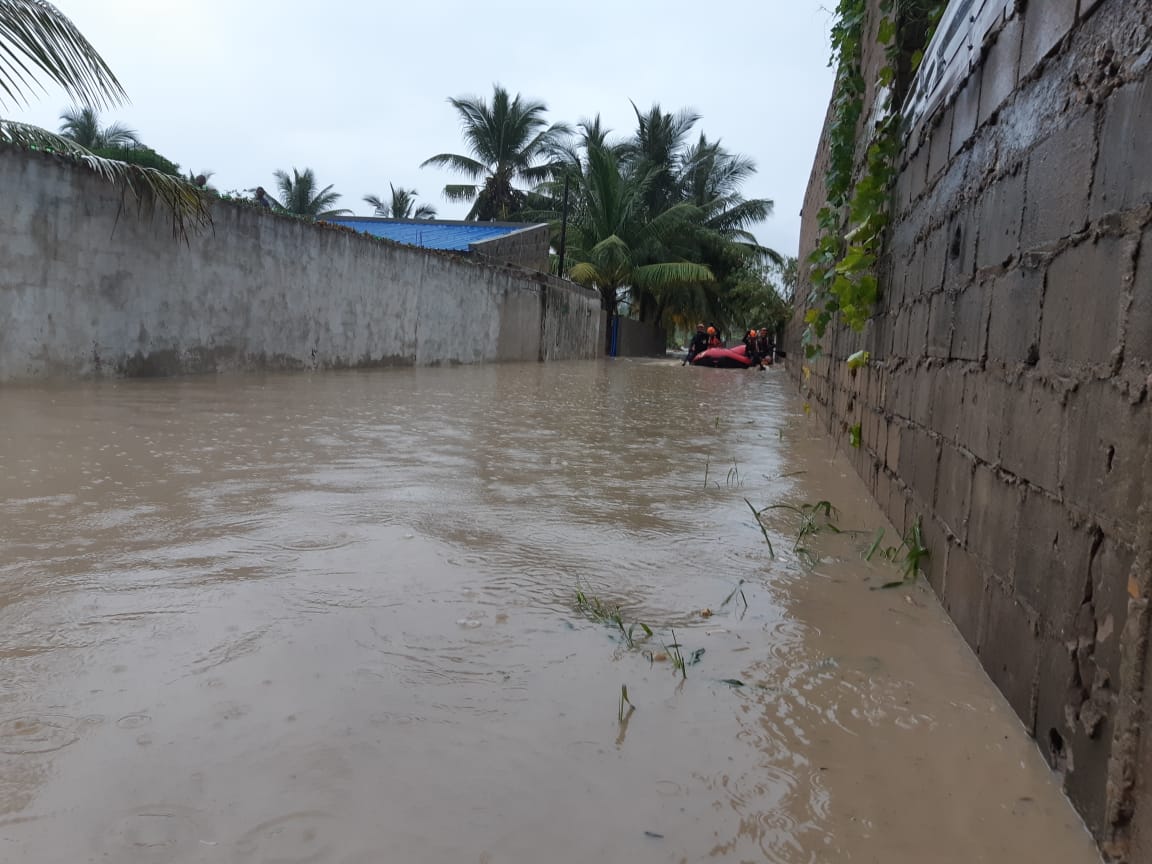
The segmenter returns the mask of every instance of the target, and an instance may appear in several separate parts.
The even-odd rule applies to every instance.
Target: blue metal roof
[[[324,220],[333,224],[345,226],[374,236],[388,239],[398,243],[430,249],[461,251],[468,251],[469,245],[503,236],[532,226],[528,224],[449,222],[433,220],[390,220],[367,217],[344,217]]]

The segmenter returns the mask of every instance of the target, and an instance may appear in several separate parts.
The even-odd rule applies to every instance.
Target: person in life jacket
[[[695,356],[708,348],[708,336],[704,323],[699,323],[696,328],[696,332],[689,346],[687,354],[682,364],[685,365],[691,362]]]
[[[768,328],[761,328],[757,336],[757,352],[764,366],[773,364],[774,360],[774,351]]]
[[[759,365],[761,355],[758,352],[758,338],[756,329],[750,329],[744,337],[743,342],[745,349],[746,355],[752,362],[752,366]]]
[[[706,331],[708,338],[708,347],[711,348],[723,347],[723,341],[719,336],[717,329],[713,326],[709,326]]]

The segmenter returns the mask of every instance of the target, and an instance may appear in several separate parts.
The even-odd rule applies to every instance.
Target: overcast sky
[[[573,5],[520,0],[405,0],[307,0],[54,0],[104,56],[127,90],[132,103],[104,114],[104,123],[119,119],[139,131],[144,142],[188,170],[213,169],[213,185],[222,190],[273,186],[273,170],[312,167],[320,181],[344,195],[340,204],[367,216],[366,193],[388,194],[388,182],[415,188],[447,218],[463,217],[467,207],[445,203],[440,190],[455,177],[418,165],[433,153],[463,151],[457,116],[445,98],[472,94],[490,96],[493,82],[548,103],[551,119],[573,122],[600,112],[607,126],[624,135],[635,125],[630,99],[643,109],[658,101],[666,111],[690,106],[704,117],[699,127],[732,150],[754,157],[760,170],[746,195],[774,199],[777,214],[756,233],[778,251],[796,254],[803,195],[831,88],[827,0],[589,0]],[[6,116],[55,129],[67,99],[53,88],[26,108],[9,108]]]

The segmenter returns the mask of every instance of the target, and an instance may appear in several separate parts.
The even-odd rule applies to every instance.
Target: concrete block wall
[[[904,530],[920,519],[931,554],[926,575],[959,629],[1048,759],[1107,856],[1116,861],[1152,861],[1152,697],[1148,665],[1149,600],[1152,580],[1152,226],[1152,4],[1125,0],[1032,0],[1009,4],[984,37],[982,50],[948,98],[911,130],[894,193],[896,212],[882,269],[882,301],[863,333],[830,328],[820,359],[801,363],[802,308],[788,329],[792,372],[818,418],[838,440],[894,523]],[[818,153],[805,206],[802,260],[816,243],[815,215],[824,200],[825,152]],[[844,360],[861,348],[871,353],[870,365],[852,373]],[[859,423],[862,447],[850,447],[848,430]]]
[[[472,253],[494,263],[512,263],[527,269],[546,273],[550,271],[550,228],[546,225],[533,225],[503,236],[473,244],[469,248]]]
[[[119,190],[79,167],[45,155],[0,148],[0,263],[0,381],[103,374],[158,375],[260,368],[301,369],[600,357],[603,343],[598,294],[538,272],[392,244],[345,229],[314,224],[223,201],[213,202],[213,227],[183,241],[175,240],[163,219],[139,218],[131,201],[123,206]]]
[[[614,357],[643,357],[664,356],[667,352],[667,339],[666,332],[655,324],[622,317],[610,320],[607,326],[616,328],[615,350]],[[608,342],[607,350],[611,355],[611,331],[605,335]]]

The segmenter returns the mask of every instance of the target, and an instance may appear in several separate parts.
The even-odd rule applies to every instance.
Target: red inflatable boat
[[[694,357],[691,362],[693,366],[708,366],[722,368],[747,368],[751,366],[753,361],[746,355],[746,347],[743,343],[730,348],[711,348],[701,352]]]

